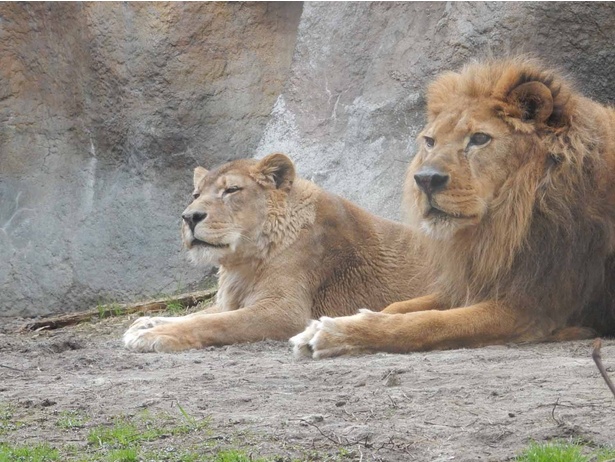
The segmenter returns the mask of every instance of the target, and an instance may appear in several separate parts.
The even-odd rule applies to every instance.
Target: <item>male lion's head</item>
[[[468,230],[493,217],[500,206],[507,208],[514,207],[509,199],[520,201],[523,197],[508,197],[512,194],[533,196],[538,178],[545,176],[546,171],[561,160],[551,155],[541,142],[544,138],[566,128],[571,108],[568,103],[570,92],[551,72],[543,70],[535,61],[520,58],[509,60],[468,66],[460,73],[447,73],[438,78],[428,89],[428,123],[418,137],[419,150],[408,170],[404,199],[409,207],[411,222],[432,238],[446,239],[462,230]],[[511,219],[523,221],[530,218],[526,209],[524,217],[519,213]],[[524,223],[510,223],[520,226]]]
[[[295,177],[294,165],[289,158],[281,154],[272,154],[260,160],[246,159],[230,162],[212,171],[199,167],[194,170],[194,180],[193,201],[182,213],[182,238],[190,259],[197,264],[220,264],[226,261],[242,260],[256,257],[263,252],[269,243],[263,235],[271,210],[284,201],[290,190]]]

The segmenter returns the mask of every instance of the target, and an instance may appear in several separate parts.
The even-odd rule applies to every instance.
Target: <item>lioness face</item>
[[[498,196],[500,188],[515,169],[519,167],[519,161],[510,154],[518,149],[514,144],[522,141],[516,140],[507,124],[496,116],[497,103],[468,97],[446,108],[433,117],[418,137],[419,150],[408,170],[405,188],[405,200],[411,213],[410,222],[435,239],[446,239],[459,230],[474,226],[481,222]]]
[[[188,256],[194,263],[220,265],[226,257],[251,258],[263,249],[262,234],[268,218],[268,203],[274,195],[278,198],[288,193],[294,177],[294,167],[290,159],[281,154],[273,154],[261,160],[240,160],[231,162],[211,171],[198,166],[194,172],[194,182],[193,201],[182,213],[182,240],[188,252]]]

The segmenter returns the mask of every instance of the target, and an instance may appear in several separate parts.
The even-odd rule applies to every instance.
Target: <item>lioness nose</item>
[[[432,168],[425,168],[416,173],[414,176],[415,181],[421,190],[422,190],[427,194],[431,194],[445,187],[449,180],[449,175]]]
[[[192,230],[193,230],[197,223],[201,221],[206,218],[207,214],[203,212],[193,211],[191,212],[184,212],[182,215],[183,220],[189,225]]]

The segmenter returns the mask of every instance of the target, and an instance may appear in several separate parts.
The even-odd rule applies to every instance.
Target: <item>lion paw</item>
[[[131,325],[128,330],[134,330],[149,329],[156,326],[173,322],[174,318],[164,317],[155,317],[143,316],[136,319]]]
[[[126,331],[123,337],[124,344],[127,349],[138,352],[167,352],[176,351],[179,349],[177,339],[171,335],[156,332],[156,329],[150,329],[143,327],[135,327],[134,325]]]
[[[293,347],[293,354],[296,359],[307,358],[312,358],[312,349],[309,343],[317,332],[319,327],[320,321],[312,320],[308,325],[304,331],[296,335],[288,340]]]
[[[365,350],[354,343],[354,338],[347,326],[357,322],[361,322],[373,312],[366,310],[367,311],[353,316],[334,318],[326,317],[322,317],[317,321],[312,321],[304,331],[296,336],[290,339],[295,357],[310,357],[314,359],[319,359],[350,354],[356,354]]]

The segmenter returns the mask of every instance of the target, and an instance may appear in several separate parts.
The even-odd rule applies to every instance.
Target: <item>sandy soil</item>
[[[615,402],[591,359],[591,341],[542,345],[504,346],[479,349],[399,355],[381,354],[316,361],[295,361],[286,342],[270,342],[214,348],[180,354],[141,354],[125,351],[120,342],[121,334],[131,321],[124,316],[55,331],[23,334],[13,333],[16,321],[5,320],[0,335],[0,404],[17,408],[16,415],[31,422],[0,437],[11,442],[47,441],[56,444],[70,443],[71,436],[50,423],[50,416],[64,410],[79,410],[93,417],[90,426],[118,415],[133,415],[143,409],[166,412],[180,404],[194,418],[211,418],[209,438],[248,448],[253,455],[324,460],[345,454],[345,460],[413,461],[509,461],[531,441],[570,437],[597,444],[615,444]],[[604,341],[602,354],[610,373],[615,367],[615,340]]]

